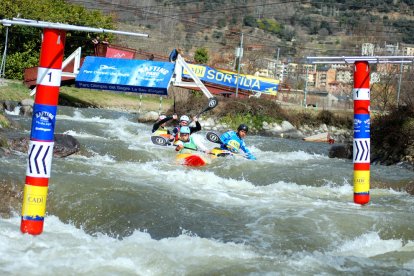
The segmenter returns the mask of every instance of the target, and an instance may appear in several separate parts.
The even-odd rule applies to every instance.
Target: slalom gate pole
[[[38,235],[42,233],[46,208],[46,203],[53,152],[54,140],[54,132],[61,76],[66,34],[64,30],[45,28],[43,34],[37,80],[36,90],[37,90],[33,108],[33,113],[25,184],[24,189],[21,225],[21,232],[33,235]]]
[[[370,124],[370,70],[368,61],[355,61],[354,74],[354,87],[353,91],[354,109],[354,131],[353,152],[354,174],[353,180],[354,188],[354,203],[363,205],[368,203],[370,200]]]

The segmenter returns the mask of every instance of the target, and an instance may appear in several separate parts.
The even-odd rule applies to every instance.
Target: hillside
[[[356,1],[352,0],[330,1],[220,0],[205,1],[175,0],[147,0],[143,1],[111,0],[69,0],[68,2],[74,3],[109,14],[119,23],[118,28],[131,31],[140,31],[150,34],[150,39],[140,40],[128,37],[119,37],[114,43],[133,48],[146,50],[166,55],[175,47],[182,47],[190,60],[196,48],[204,47],[209,51],[210,57],[209,64],[228,69],[234,67],[234,50],[240,43],[240,32],[244,34],[243,42],[245,51],[245,73],[252,73],[259,65],[254,63],[261,58],[279,58],[287,60],[296,60],[311,55],[361,55],[361,43],[372,43],[378,45],[404,43],[414,44],[414,0],[388,1]]]

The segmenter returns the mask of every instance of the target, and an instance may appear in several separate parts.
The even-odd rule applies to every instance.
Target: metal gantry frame
[[[354,195],[354,203],[363,205],[369,203],[370,197],[370,93],[370,71],[369,64],[402,64],[414,63],[414,56],[339,56],[337,57],[307,57],[308,63],[315,64],[354,64],[354,86],[353,90],[354,112],[354,128],[353,151],[354,177],[353,175]]]

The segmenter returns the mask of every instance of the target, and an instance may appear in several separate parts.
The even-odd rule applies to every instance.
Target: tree
[[[245,16],[243,20],[243,22],[245,26],[256,27],[258,26],[257,21],[255,17],[248,15],[250,16]]]
[[[69,4],[62,0],[44,0],[40,1],[24,0],[2,0],[0,3],[0,18],[6,18],[10,19],[20,14],[21,18],[53,22],[57,22],[83,26],[95,27],[109,29],[114,29],[113,17],[105,16],[100,12],[96,11],[90,11],[78,5]],[[6,78],[22,79],[24,68],[38,66],[38,59],[41,42],[41,37],[42,29],[33,27],[16,25],[9,27],[9,36],[6,66]],[[67,33],[65,52],[69,56],[77,47],[83,47],[83,53],[93,53],[93,45],[91,42],[92,35],[86,32],[79,32],[71,31]],[[0,49],[4,49],[4,44],[6,29],[2,25],[0,28]]]
[[[372,107],[376,108],[380,111],[383,112],[391,110],[392,108],[396,106],[396,93],[397,89],[398,67],[394,66],[387,66],[386,73],[381,74],[381,81],[378,83],[374,83],[371,88],[371,103]]]
[[[208,58],[208,53],[206,49],[207,48],[198,48],[195,52],[194,60],[198,63],[202,64],[206,64],[208,62],[209,56]]]

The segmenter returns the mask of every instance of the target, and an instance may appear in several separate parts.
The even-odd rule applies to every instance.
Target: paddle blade
[[[214,108],[218,105],[218,101],[216,97],[211,97],[213,98],[209,98],[208,107],[207,106],[206,111],[209,110],[213,109]]]
[[[163,137],[159,136],[152,136],[151,139],[152,143],[157,144],[155,145],[166,146],[168,145],[168,141]]]
[[[216,97],[211,97],[213,98],[209,98],[208,106],[206,108],[196,115],[196,117],[198,117],[203,113],[212,109],[216,107],[218,103],[218,101]]]
[[[211,142],[216,143],[222,144],[222,142],[220,138],[216,133],[212,132],[207,132],[206,136],[207,140]]]

